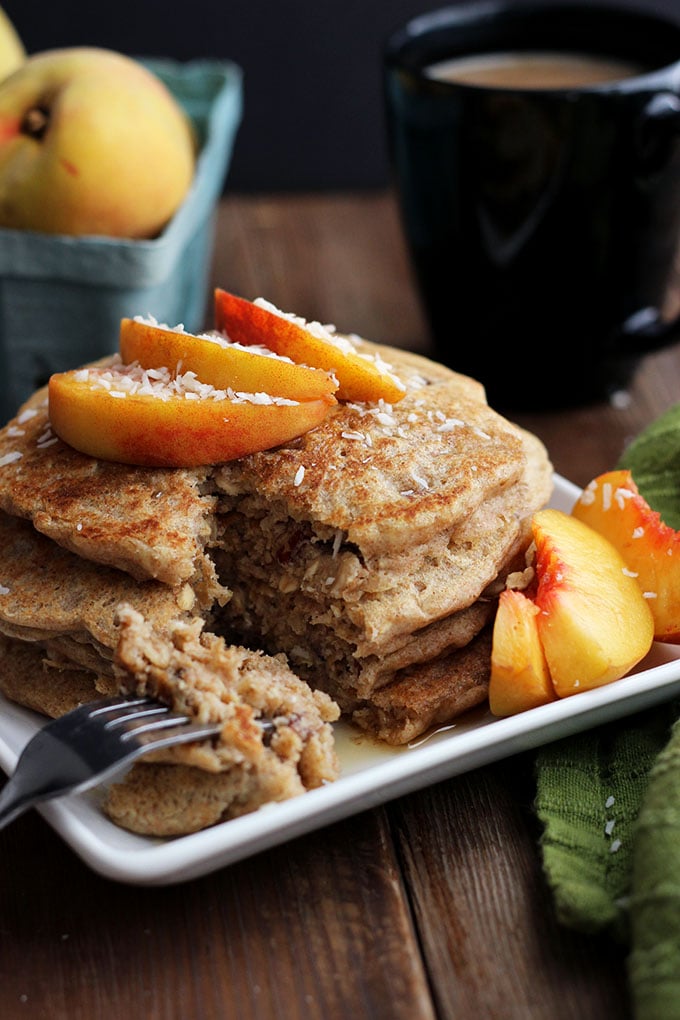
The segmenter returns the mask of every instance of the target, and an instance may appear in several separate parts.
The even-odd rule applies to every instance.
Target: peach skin
[[[680,644],[680,533],[665,524],[658,513],[651,508],[639,491],[629,470],[623,469],[604,473],[593,480],[583,491],[572,511],[573,516],[605,536],[618,549],[648,602],[654,621],[655,640]]]
[[[218,329],[225,332],[231,340],[246,345],[263,344],[280,355],[287,356],[297,363],[306,365],[332,373],[338,381],[337,399],[348,401],[397,403],[404,396],[405,390],[399,381],[374,360],[362,356],[354,350],[350,342],[341,337],[335,337],[321,328],[313,332],[304,321],[280,312],[267,303],[247,301],[217,287],[215,294],[215,321]]]
[[[321,423],[335,403],[334,397],[298,402],[271,397],[263,403],[253,399],[230,399],[222,390],[202,395],[173,392],[172,385],[182,384],[182,376],[175,380],[168,373],[162,384],[162,393],[126,391],[124,387],[131,374],[122,365],[117,370],[93,368],[54,374],[49,381],[49,415],[54,432],[65,442],[85,454],[101,459],[142,466],[189,467],[227,461],[290,441]],[[109,386],[100,385],[103,374]]]
[[[194,372],[200,380],[217,388],[256,393],[263,392],[300,401],[322,399],[337,391],[337,382],[326,372],[293,363],[276,355],[261,354],[230,344],[218,336],[214,337],[195,335],[180,330],[167,328],[138,319],[123,318],[120,330],[120,354],[125,363],[137,362],[146,369],[164,366],[175,372]]]

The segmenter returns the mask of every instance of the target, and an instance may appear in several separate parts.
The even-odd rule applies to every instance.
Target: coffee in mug
[[[498,88],[562,89],[613,81],[642,74],[646,69],[642,65],[612,58],[584,53],[540,52],[520,52],[467,56],[442,61],[425,68],[425,73],[436,80],[447,81]]]
[[[385,91],[388,144],[404,230],[437,359],[483,381],[492,405],[510,409],[555,408],[600,400],[629,385],[642,356],[680,338],[680,21],[631,7],[617,8],[582,0],[566,4],[552,0],[496,0],[492,3],[462,3],[414,19],[388,41],[385,56]]]

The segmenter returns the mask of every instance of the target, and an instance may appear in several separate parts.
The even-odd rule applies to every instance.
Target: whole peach
[[[150,239],[162,229],[182,202],[191,183],[195,165],[195,139],[189,119],[165,85],[138,61],[106,49],[78,47],[51,50],[29,56],[16,71],[0,82],[0,226],[49,233]]]

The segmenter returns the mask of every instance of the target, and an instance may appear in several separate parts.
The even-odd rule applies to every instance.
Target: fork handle
[[[5,785],[0,792],[0,829],[2,829],[20,815],[30,808],[34,802],[32,798],[22,795],[15,785],[10,777]]]

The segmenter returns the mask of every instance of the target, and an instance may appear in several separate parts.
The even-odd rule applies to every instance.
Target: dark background
[[[0,0],[30,53],[48,48],[82,44],[106,46],[130,55],[163,56],[181,60],[200,58],[228,58],[240,65],[244,73],[244,117],[237,140],[228,181],[230,189],[245,191],[379,187],[387,183],[388,173],[383,123],[380,61],[385,37],[411,17],[442,5],[433,0],[130,0],[100,3],[88,0]],[[637,7],[680,13],[680,0],[637,0]]]

